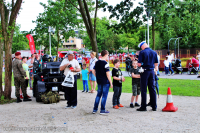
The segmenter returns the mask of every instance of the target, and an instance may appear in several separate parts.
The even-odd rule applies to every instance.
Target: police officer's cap
[[[141,41],[143,42],[139,43],[138,47],[141,48],[142,45],[146,43],[145,41]]]

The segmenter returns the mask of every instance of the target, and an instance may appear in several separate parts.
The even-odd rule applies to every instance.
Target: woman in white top
[[[91,52],[90,56],[91,56],[89,67],[89,79],[91,87],[91,91],[89,92],[94,93],[95,91],[96,85],[97,85],[96,81],[96,77],[93,75],[92,71],[94,67],[97,60],[96,56],[96,52]]]

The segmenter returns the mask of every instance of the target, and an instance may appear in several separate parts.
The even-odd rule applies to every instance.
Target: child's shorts
[[[141,95],[140,94],[140,82],[137,83],[133,84],[132,85],[132,90],[133,96]]]

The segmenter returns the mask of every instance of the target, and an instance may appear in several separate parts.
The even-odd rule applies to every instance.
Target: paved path
[[[147,107],[147,112],[137,112],[135,108],[129,108],[130,99],[132,95],[131,93],[122,93],[120,100],[125,107],[118,109],[113,109],[112,104],[112,99],[113,93],[109,91],[106,107],[111,113],[107,115],[99,115],[99,110],[96,114],[92,114],[92,111],[96,94],[97,93],[83,93],[80,91],[78,91],[78,105],[76,109],[64,109],[66,102],[63,96],[61,96],[61,101],[56,104],[47,104],[37,103],[33,97],[31,102],[14,103],[2,105],[0,105],[0,133],[39,133],[41,132],[46,133],[49,129],[48,133],[56,133],[55,129],[56,130],[63,130],[61,131],[56,131],[59,133],[100,133],[98,132],[109,133],[113,132],[116,133],[134,133],[132,132],[141,133],[199,133],[200,129],[200,114],[199,110],[200,106],[200,97],[177,96],[173,96],[174,105],[179,108],[177,112],[162,112],[161,110],[165,107],[166,103],[166,95],[160,95],[158,102],[158,107],[157,111],[151,111],[151,107]],[[31,96],[31,91],[28,87],[27,93]],[[13,97],[15,88],[13,86],[12,91],[12,97]],[[149,95],[147,95],[147,99],[149,99]],[[7,130],[14,130],[12,131],[4,131]],[[141,100],[139,96],[139,103]],[[24,131],[21,131],[23,127]]]
[[[189,75],[186,73],[181,74],[183,75],[179,74],[176,74],[172,76],[165,76],[165,75],[164,71],[162,74],[161,72],[159,78],[174,79],[185,79],[196,80],[200,80],[200,78],[198,78],[196,77],[198,76],[193,74]],[[129,76],[127,71],[122,71],[123,75],[126,77],[128,77]]]

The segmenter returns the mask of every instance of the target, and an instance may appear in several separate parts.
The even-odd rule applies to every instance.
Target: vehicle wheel
[[[38,85],[36,85],[35,93],[36,97],[36,101],[38,102],[42,102],[41,98],[41,94],[42,93],[38,92]]]

